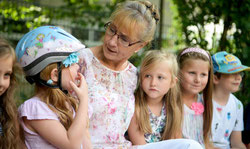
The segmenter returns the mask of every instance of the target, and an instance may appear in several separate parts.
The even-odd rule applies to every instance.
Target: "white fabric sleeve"
[[[236,102],[237,106],[237,110],[235,111],[237,111],[237,115],[235,125],[233,129],[233,131],[243,131],[244,130],[243,115],[243,105],[238,99]]]

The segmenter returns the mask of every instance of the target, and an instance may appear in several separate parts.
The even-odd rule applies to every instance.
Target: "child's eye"
[[[151,76],[147,74],[146,73],[145,78],[149,78]]]
[[[11,73],[7,73],[3,76],[6,78],[9,78],[11,75]]]
[[[159,81],[160,80],[164,79],[164,77],[162,76],[158,76]]]
[[[204,73],[200,75],[202,76],[203,77],[207,76],[208,75]]]
[[[189,74],[195,74],[195,72],[189,72]]]

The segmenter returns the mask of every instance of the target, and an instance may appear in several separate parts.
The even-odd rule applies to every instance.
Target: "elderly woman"
[[[137,82],[137,68],[127,60],[133,55],[149,43],[153,38],[156,29],[156,25],[159,20],[158,12],[153,4],[147,1],[146,2],[140,1],[126,1],[126,2],[119,4],[116,9],[112,14],[109,22],[104,25],[106,30],[103,43],[102,45],[81,50],[80,52],[81,66],[85,71],[82,70],[88,84],[89,102],[93,109],[93,113],[90,119],[89,126],[91,141],[93,145],[93,148],[128,148],[133,145],[125,139],[124,135],[129,125],[134,112],[134,92]]]

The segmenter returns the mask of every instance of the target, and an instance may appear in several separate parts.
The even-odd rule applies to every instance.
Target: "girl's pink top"
[[[19,110],[20,121],[22,126],[24,130],[25,139],[25,143],[28,149],[55,149],[57,148],[45,140],[38,134],[28,129],[24,123],[22,118],[25,117],[29,120],[40,120],[44,119],[60,121],[59,120],[57,116],[48,106],[48,105],[43,102],[37,97],[32,97],[32,98],[26,101],[19,107],[18,112]]]

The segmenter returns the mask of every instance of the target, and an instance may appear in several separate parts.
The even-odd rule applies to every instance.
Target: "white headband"
[[[200,53],[204,55],[209,59],[210,59],[208,53],[204,50],[200,48],[188,48],[184,50],[180,55],[181,56],[187,53],[192,52]]]

